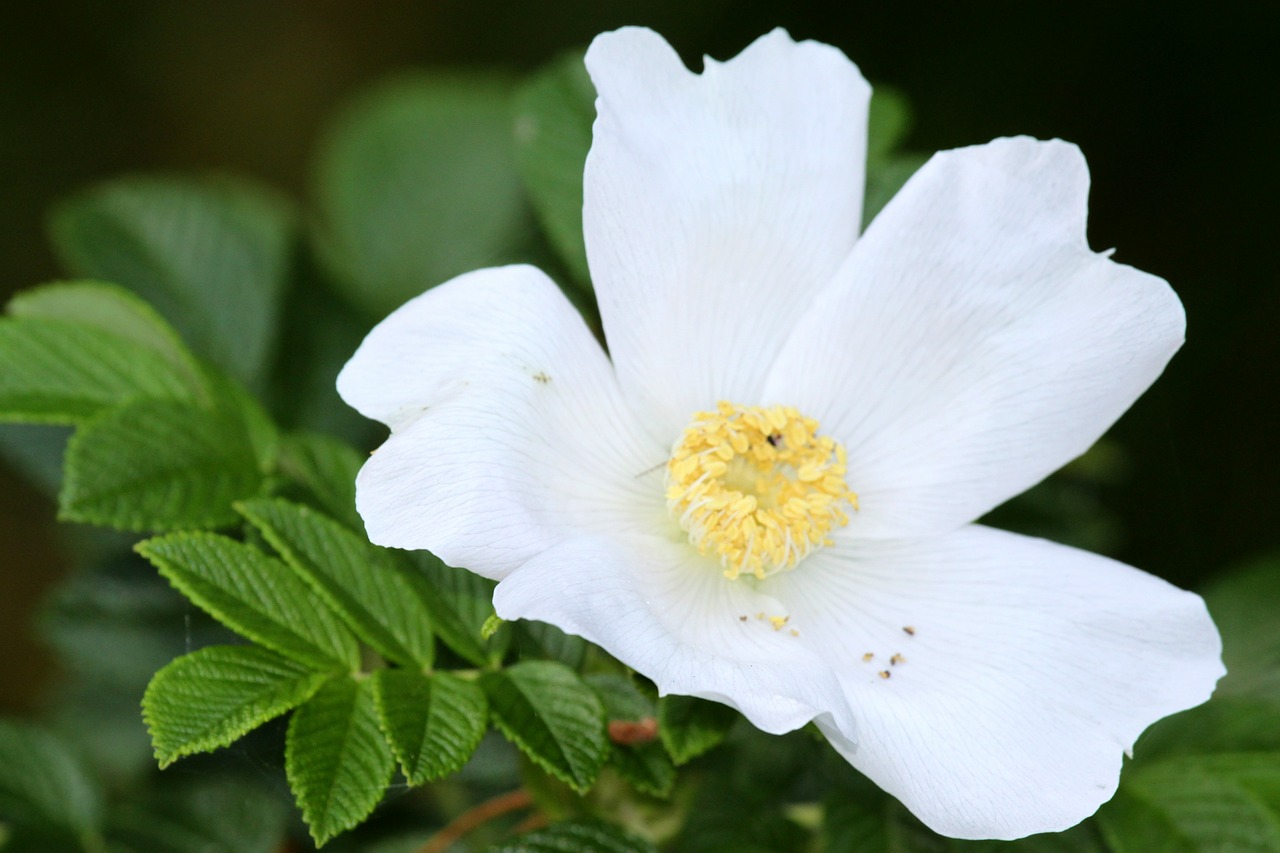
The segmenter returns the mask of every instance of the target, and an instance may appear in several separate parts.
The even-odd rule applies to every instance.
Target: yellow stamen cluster
[[[666,467],[666,496],[668,509],[702,555],[715,555],[724,567],[726,578],[735,579],[744,573],[760,579],[794,567],[814,549],[830,543],[830,531],[850,522],[845,508],[857,509],[857,496],[846,486],[846,449],[829,437],[817,435],[818,423],[789,407],[744,407],[721,401],[714,411],[697,412],[675,445]]]

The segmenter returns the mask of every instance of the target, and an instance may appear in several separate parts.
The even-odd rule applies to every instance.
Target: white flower
[[[465,274],[404,305],[371,333],[338,379],[343,399],[393,432],[360,473],[357,502],[373,542],[431,552],[498,582],[494,603],[501,617],[544,620],[595,642],[669,692],[729,703],[765,732],[782,733],[814,721],[840,753],[934,829],[949,836],[1011,838],[1075,825],[1115,792],[1123,754],[1153,720],[1206,701],[1222,672],[1219,637],[1199,597],[1110,559],[971,523],[1087,449],[1158,376],[1183,339],[1183,308],[1164,281],[1091,252],[1084,238],[1089,174],[1075,146],[1017,137],[935,155],[859,237],[869,86],[838,49],[772,32],[731,61],[691,74],[660,36],[638,28],[598,36],[586,57],[600,100],[585,180],[584,234],[610,355],[544,273],[522,265]]]

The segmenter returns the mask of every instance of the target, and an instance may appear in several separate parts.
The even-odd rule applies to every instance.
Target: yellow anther
[[[744,407],[721,401],[714,411],[697,412],[674,446],[667,466],[665,494],[669,510],[702,554],[716,557],[731,580],[745,574],[760,580],[780,571],[790,570],[815,549],[831,542],[830,532],[848,523],[847,509],[857,510],[857,497],[844,482],[847,460],[844,448],[828,436],[817,436],[818,423],[789,407]]]

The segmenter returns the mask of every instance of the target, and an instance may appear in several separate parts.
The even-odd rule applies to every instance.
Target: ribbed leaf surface
[[[286,738],[286,771],[289,783],[312,835],[318,845],[363,821],[380,801],[390,780],[394,767],[394,758],[380,728],[370,679],[334,678],[292,715]]]
[[[239,414],[160,400],[139,400],[106,412],[83,425],[69,441],[65,462],[65,477],[58,500],[61,519],[139,531],[226,526],[237,520],[231,503],[258,493],[263,477],[256,447]]]
[[[76,424],[108,408],[136,397],[181,400],[191,397],[186,377],[159,353],[102,329],[57,320],[39,319],[0,319],[0,420]]]
[[[482,684],[488,697],[492,717],[502,732],[543,769],[583,794],[591,787],[608,752],[604,708],[595,692],[573,671],[558,662],[533,661],[520,663],[484,677]]]
[[[477,684],[442,672],[427,675],[417,671],[383,669],[374,675],[375,698],[385,731],[406,778],[411,785],[421,785],[441,778],[460,769],[470,758],[487,729],[487,703],[484,693]]]
[[[163,768],[185,755],[210,751],[232,743],[255,728],[308,700],[330,676],[299,664],[267,649],[247,645],[243,646],[210,646],[175,659],[154,676],[143,697],[143,715],[150,732],[157,760]]]
[[[359,664],[359,649],[354,637],[287,565],[250,546],[213,533],[194,532],[173,534],[144,541],[135,549],[157,567],[172,585],[215,618],[251,640],[310,667],[325,670],[355,670]]]
[[[430,594],[393,555],[312,508],[277,499],[258,499],[240,504],[240,511],[314,590],[324,599],[364,641],[386,658],[407,665],[429,668],[433,663],[434,649],[429,610],[422,600]]]

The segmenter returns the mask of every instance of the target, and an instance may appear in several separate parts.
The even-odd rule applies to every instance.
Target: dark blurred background
[[[343,100],[385,74],[413,67],[531,70],[565,49],[584,46],[596,32],[625,24],[646,24],[660,31],[697,67],[700,53],[726,59],[773,26],[842,47],[874,84],[891,84],[908,95],[917,116],[906,147],[929,152],[1018,133],[1071,140],[1083,147],[1094,176],[1089,237],[1094,249],[1117,248],[1116,259],[1166,277],[1181,295],[1189,317],[1188,342],[1158,385],[1120,422],[1113,434],[1129,456],[1124,476],[1101,493],[1124,530],[1114,555],[1188,587],[1277,544],[1280,516],[1276,488],[1280,361],[1276,149],[1278,8],[1274,3],[1165,4],[704,2],[575,0],[517,3],[302,0],[194,2],[69,0],[9,7],[0,42],[0,296],[60,276],[43,231],[50,202],[95,180],[135,171],[236,171],[266,181],[306,204],[309,166],[319,129]],[[33,708],[52,661],[35,640],[30,620],[43,592],[67,570],[50,500],[0,464],[0,712]]]

